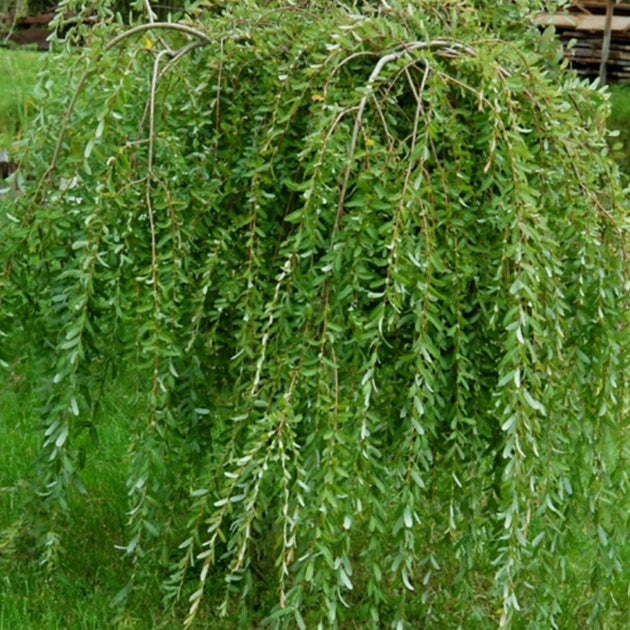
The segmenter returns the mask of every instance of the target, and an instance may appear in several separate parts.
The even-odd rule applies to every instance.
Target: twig
[[[150,0],[143,0],[144,5],[147,17],[149,23],[154,23],[155,19],[157,16],[154,12],[151,6]]]

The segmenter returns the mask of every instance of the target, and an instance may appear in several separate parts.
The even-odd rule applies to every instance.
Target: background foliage
[[[211,2],[177,22],[123,26],[105,4],[97,27],[77,26],[41,77],[39,95],[46,101],[22,158],[20,198],[3,202],[1,294],[2,365],[13,371],[18,357],[30,363],[41,408],[43,442],[38,463],[28,478],[34,489],[31,508],[2,539],[6,554],[31,544],[51,567],[63,560],[63,525],[78,494],[89,494],[88,470],[99,458],[98,436],[111,421],[118,393],[131,441],[119,460],[128,466],[125,542],[131,577],[115,603],[156,580],[162,581],[167,611],[189,606],[188,623],[217,609],[237,628],[264,622],[271,627],[624,627],[628,502],[626,219],[621,178],[606,157],[606,98],[570,74],[558,75],[559,52],[549,31],[541,36],[524,28],[520,3],[437,2],[343,4],[323,1],[306,4]],[[570,562],[572,547],[579,547],[584,563]],[[60,87],[51,79],[61,71],[68,81]]]
[[[611,129],[618,130],[618,135],[612,137],[610,141],[612,149],[612,155],[622,171],[626,173],[630,173],[630,127],[629,123],[630,119],[630,84],[625,83],[610,86],[611,94],[611,113],[608,125]]]
[[[30,51],[9,52],[0,48],[0,150],[10,150],[14,142],[24,134],[29,120],[34,113],[34,100],[31,94],[33,86],[36,82],[38,72],[42,60],[40,54]]]

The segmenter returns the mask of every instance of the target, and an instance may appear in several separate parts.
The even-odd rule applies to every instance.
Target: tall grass
[[[37,75],[43,60],[43,54],[34,51],[7,49],[0,48],[0,150],[10,151],[15,141],[19,140],[23,134],[34,111],[33,92]]]

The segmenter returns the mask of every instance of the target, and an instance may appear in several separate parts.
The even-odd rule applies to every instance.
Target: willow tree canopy
[[[128,419],[130,519],[126,549],[138,588],[147,574],[162,577],[168,602],[191,602],[188,620],[215,607],[243,629],[264,620],[272,627],[375,628],[599,627],[622,620],[628,510],[628,388],[627,210],[618,174],[606,156],[606,97],[558,66],[559,54],[550,31],[540,36],[527,27],[518,3],[421,0],[274,2],[207,3],[171,24],[149,20],[126,28],[103,9],[103,22],[75,33],[90,43],[80,51],[61,45],[39,87],[46,101],[22,160],[22,196],[4,207],[0,293],[4,360],[29,347],[38,360],[45,427],[39,501],[53,515],[79,477],[79,435],[84,426],[108,423],[98,411],[98,397],[128,381],[136,398]],[[63,71],[66,82],[47,81]]]

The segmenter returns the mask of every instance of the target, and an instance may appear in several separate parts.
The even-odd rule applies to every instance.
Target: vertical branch
[[[144,0],[143,4],[144,4],[145,11],[147,19],[148,22],[152,24],[155,20],[156,16],[157,17],[152,8],[150,0]]]
[[[610,50],[612,31],[612,21],[614,9],[614,0],[607,0],[607,4],[605,26],[602,48],[601,59],[599,74],[600,84],[604,85],[607,81],[607,66]]]
[[[159,295],[157,266],[158,268],[157,254],[156,231],[152,199],[153,164],[155,133],[155,102],[160,63],[163,56],[170,55],[171,51],[167,49],[160,52],[155,58],[152,77],[149,104],[149,133],[148,142],[147,173],[145,183],[145,197],[151,236],[151,270],[155,325],[157,333],[159,314]],[[158,374],[159,354],[157,351],[154,356],[153,394],[157,394],[158,380]],[[152,411],[151,426],[152,430],[155,420],[155,410]]]

